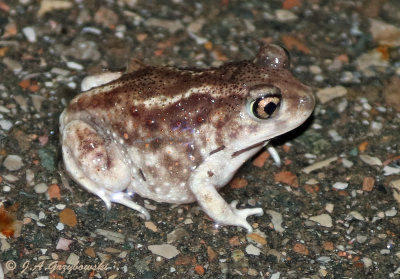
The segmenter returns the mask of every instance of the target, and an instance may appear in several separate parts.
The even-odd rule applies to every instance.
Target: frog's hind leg
[[[91,125],[81,120],[73,120],[66,125],[62,132],[62,150],[65,168],[75,181],[80,184],[89,191],[95,194],[104,201],[109,210],[111,207],[111,202],[119,203],[138,211],[149,219],[149,213],[143,207],[130,200],[128,195],[122,192],[129,186],[132,178],[130,168],[126,158],[116,142],[111,138],[97,132]]]

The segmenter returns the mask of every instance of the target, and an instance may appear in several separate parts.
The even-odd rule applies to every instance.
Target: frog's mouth
[[[258,147],[264,146],[268,144],[269,140],[264,140],[262,141],[257,143],[249,146],[240,150],[236,151],[232,153],[231,157],[234,158],[238,156],[255,148],[260,148]]]

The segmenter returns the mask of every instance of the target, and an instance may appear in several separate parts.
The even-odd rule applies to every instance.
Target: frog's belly
[[[170,142],[160,139],[154,144],[150,141],[150,144],[141,143],[139,140],[129,146],[125,146],[125,161],[130,167],[132,180],[128,189],[142,197],[151,199],[159,202],[176,203],[178,204],[194,202],[196,200],[189,187],[189,181],[193,172],[200,163],[202,159],[200,155],[187,152],[187,144],[185,141],[177,142]]]

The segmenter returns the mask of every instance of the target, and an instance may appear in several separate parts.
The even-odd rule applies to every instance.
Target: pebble
[[[20,156],[16,155],[8,155],[4,161],[3,164],[4,167],[10,171],[15,171],[21,169],[23,166],[22,158]]]
[[[238,262],[244,258],[245,257],[244,252],[239,249],[236,249],[232,251],[232,253],[231,258],[232,258],[234,262]]]
[[[317,257],[317,261],[323,264],[325,264],[329,263],[332,259],[330,257],[326,256],[322,256],[318,258]]]
[[[397,27],[379,20],[370,18],[369,20],[370,22],[370,31],[374,40],[374,41],[378,42],[379,45],[387,45],[393,47],[400,46],[400,28]]]
[[[249,244],[245,249],[246,253],[252,255],[259,256],[261,252],[261,250],[257,247],[253,246],[255,245]]]
[[[271,279],[279,279],[280,277],[280,272],[275,272],[277,273],[272,274],[270,278]]]
[[[59,222],[56,226],[56,229],[60,231],[64,229],[64,224],[63,224]]]
[[[369,165],[373,165],[382,166],[382,162],[379,158],[367,155],[359,155],[359,158],[365,163]]]
[[[388,249],[381,249],[380,252],[382,255],[386,255],[390,254],[390,250]]]
[[[181,22],[180,20],[167,20],[155,18],[153,17],[154,18],[150,18],[144,23],[148,26],[164,28],[166,29],[172,34],[181,29],[184,29],[184,27]]]
[[[339,112],[341,113],[345,111],[348,105],[348,101],[346,99],[342,99],[342,100],[337,106],[338,113]]]
[[[394,208],[391,209],[386,211],[385,212],[385,216],[390,217],[396,216],[397,214],[397,210]]]
[[[60,237],[56,246],[57,251],[58,250],[62,250],[67,251],[69,250],[69,245],[75,241],[68,239],[61,237]]]
[[[2,61],[7,67],[9,69],[13,71],[14,73],[18,73],[22,71],[22,65],[17,61],[8,57],[5,57]]]
[[[265,212],[271,216],[271,222],[273,223],[274,229],[275,230],[279,232],[284,232],[285,230],[282,226],[283,219],[281,214],[273,210],[268,210]]]
[[[345,87],[341,86],[336,86],[334,87],[330,87],[318,90],[316,93],[316,95],[319,100],[322,104],[324,104],[336,98],[338,98],[346,95],[347,94],[347,90]]]
[[[361,243],[365,243],[367,241],[368,237],[363,235],[357,235],[356,238],[357,242],[363,244]]]
[[[362,72],[364,76],[369,77],[371,77],[376,75],[373,69],[377,67],[387,68],[389,65],[389,61],[385,60],[381,52],[380,52],[376,50],[372,50],[372,51],[365,53],[361,54],[357,59],[355,62],[356,62],[356,66],[358,70]]]
[[[343,190],[347,188],[349,184],[350,183],[341,182],[337,182],[335,183],[334,183],[332,187],[339,190]]]
[[[183,228],[178,228],[173,231],[167,234],[167,243],[172,243],[180,240],[184,238],[185,237],[189,236],[189,233]]]
[[[320,214],[322,215],[313,216],[308,219],[314,222],[318,223],[322,226],[327,227],[332,227],[332,225],[333,225],[331,216],[328,214]]]
[[[324,167],[329,165],[331,163],[337,160],[339,158],[337,157],[332,157],[327,159],[313,164],[309,166],[302,169],[302,171],[306,173],[307,174],[311,173],[312,171],[317,170]]]
[[[44,14],[53,10],[55,10],[68,9],[72,7],[73,3],[69,1],[57,0],[58,1],[50,0],[42,0],[40,3],[40,8],[38,12],[38,16],[40,17],[44,15]]]
[[[288,10],[283,9],[279,9],[275,11],[275,18],[280,22],[287,22],[296,20],[299,18],[294,13]]]
[[[65,204],[57,204],[55,207],[59,210],[63,210],[66,206]]]
[[[80,64],[72,61],[68,61],[66,65],[67,65],[68,68],[75,70],[82,70],[85,68]]]
[[[365,219],[359,212],[355,211],[351,211],[349,214],[354,218],[360,221],[365,221]]]
[[[385,166],[383,169],[385,177],[386,176],[387,176],[395,174],[400,174],[400,168],[396,168],[389,166]]]
[[[105,237],[110,240],[115,242],[116,243],[123,243],[125,240],[125,238],[123,234],[113,231],[106,230],[102,229],[96,229],[96,231],[95,232],[100,235]]]
[[[337,142],[342,141],[343,138],[340,136],[336,130],[332,130],[332,129],[328,131],[328,133],[331,137],[333,140]]]
[[[330,203],[328,203],[327,205],[326,203],[325,209],[328,213],[332,213],[334,209],[334,204]]]
[[[29,42],[34,43],[38,40],[37,39],[36,33],[33,27],[27,26],[29,27],[24,27],[22,30],[23,33]]]
[[[38,194],[42,194],[47,192],[48,188],[48,186],[44,183],[40,183],[34,186],[35,193],[36,192]]]
[[[79,263],[79,256],[77,254],[73,253],[71,253],[67,259],[66,262],[69,265],[78,265]]]
[[[3,186],[3,192],[7,192],[6,193],[11,191],[11,187],[7,185]]]
[[[179,254],[180,253],[175,246],[168,244],[162,244],[160,245],[149,245],[148,248],[152,253],[163,257],[169,259],[173,258]]]
[[[13,127],[13,123],[11,121],[2,119],[1,121],[0,119],[0,125],[1,129],[6,130],[4,131],[8,131]]]
[[[345,158],[343,158],[342,161],[342,165],[346,168],[351,168],[354,164],[353,162]]]
[[[44,100],[46,100],[46,98],[42,96],[38,95],[36,95],[33,94],[29,96],[31,97],[33,106],[37,112],[40,112],[41,111],[41,107]]]
[[[400,179],[396,179],[398,180],[394,180],[389,183],[390,187],[393,189],[392,194],[393,192],[393,196],[396,201],[400,203]]]
[[[361,260],[366,268],[368,268],[372,266],[372,260],[369,258],[365,257],[361,259]]]
[[[9,182],[15,182],[19,180],[19,177],[16,176],[11,174],[7,174],[9,175],[4,175],[3,178]]]
[[[7,240],[2,238],[0,241],[0,245],[1,243],[0,247],[1,247],[0,251],[5,251],[11,248],[11,246],[7,241]],[[1,263],[0,265],[1,267]],[[2,278],[1,276],[0,278]]]

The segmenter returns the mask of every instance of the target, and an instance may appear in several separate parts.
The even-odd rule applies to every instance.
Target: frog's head
[[[240,127],[242,133],[234,139],[237,148],[245,149],[252,145],[268,140],[285,133],[301,125],[311,114],[315,105],[315,100],[311,88],[305,85],[292,75],[289,69],[290,63],[289,55],[285,49],[279,46],[270,44],[262,46],[257,56],[252,62],[247,65],[246,73],[243,74],[242,84],[244,88],[243,93],[245,103],[239,111],[240,119],[232,126]]]

